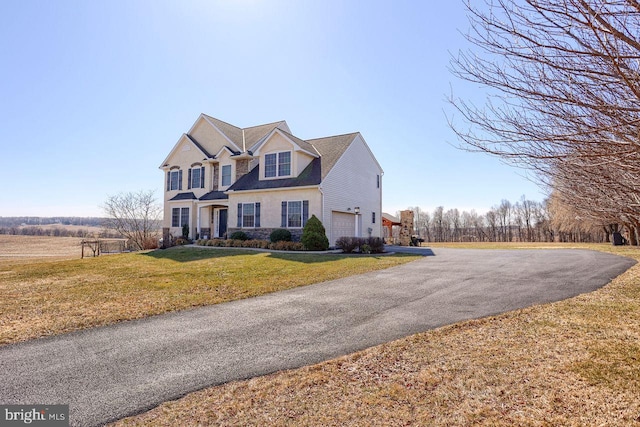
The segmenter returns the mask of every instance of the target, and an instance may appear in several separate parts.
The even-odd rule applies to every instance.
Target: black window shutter
[[[171,171],[167,171],[167,178],[166,191],[169,191],[170,189],[170,183]]]
[[[308,200],[304,200],[302,204],[303,204],[302,209],[302,226],[304,227],[306,224],[309,217],[309,202]]]
[[[285,201],[283,201],[281,205],[281,226],[282,228],[286,228],[287,226],[287,202]]]
[[[182,190],[183,172],[184,171],[180,170],[178,172],[179,176],[178,180],[179,182],[178,189],[181,190]]]
[[[237,207],[238,212],[237,219],[237,227],[240,228],[242,227],[242,204],[240,203],[238,203],[238,209]]]
[[[260,204],[261,203],[257,202],[255,204],[255,226],[256,228],[260,227]]]
[[[200,184],[200,188],[205,188],[205,166],[201,167]]]
[[[192,168],[188,169],[188,189],[192,188],[191,187],[192,173],[192,169],[190,169]]]

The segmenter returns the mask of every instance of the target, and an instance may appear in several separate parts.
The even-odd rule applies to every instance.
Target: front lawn
[[[354,257],[340,255],[284,254],[230,250],[213,250],[202,248],[173,248],[168,250],[116,255],[52,262],[8,263],[0,264],[0,344],[4,344],[127,320],[145,317],[166,312],[234,300],[390,267],[415,260],[416,256],[397,255]]]

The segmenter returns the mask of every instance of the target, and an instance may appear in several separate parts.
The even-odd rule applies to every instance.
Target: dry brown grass
[[[167,312],[235,300],[389,267],[414,260],[417,256],[379,256],[351,257],[338,255],[286,254],[232,250],[216,250],[205,248],[185,248],[178,247],[167,250],[102,256],[94,258],[55,260],[33,259],[27,262],[17,257],[0,263],[0,345],[159,314]],[[77,251],[75,258],[79,257],[79,245]]]
[[[116,422],[117,426],[146,425],[174,426],[217,425],[319,425],[340,426],[344,425],[529,426],[640,426],[640,265],[635,266],[598,291],[560,302],[530,308],[479,320],[465,322],[405,338],[320,364],[202,390],[175,401],[165,403],[146,413]],[[640,249],[580,245],[584,248],[594,248],[624,254],[640,260]]]
[[[74,237],[27,236],[4,235],[0,235],[0,264],[15,263],[20,263],[43,260],[67,259],[74,258],[80,258],[81,252],[81,248],[80,243],[82,239]]]

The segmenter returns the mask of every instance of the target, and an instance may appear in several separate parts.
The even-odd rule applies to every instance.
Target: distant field
[[[98,234],[103,231],[103,227],[80,225],[73,225],[51,224],[45,225],[23,225],[18,227],[19,229],[30,228],[40,228],[44,230],[48,230],[57,229],[66,230],[72,232],[85,231],[91,234]]]
[[[81,248],[80,243],[82,239],[75,237],[26,236],[4,235],[0,235],[0,263],[8,261],[22,261],[44,259],[57,259],[80,258],[81,252]]]

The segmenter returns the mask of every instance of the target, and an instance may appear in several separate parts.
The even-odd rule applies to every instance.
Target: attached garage
[[[336,240],[341,237],[345,236],[350,237],[356,235],[356,225],[355,220],[358,216],[353,214],[334,211],[332,211],[331,220],[331,234],[330,245],[335,245]]]

